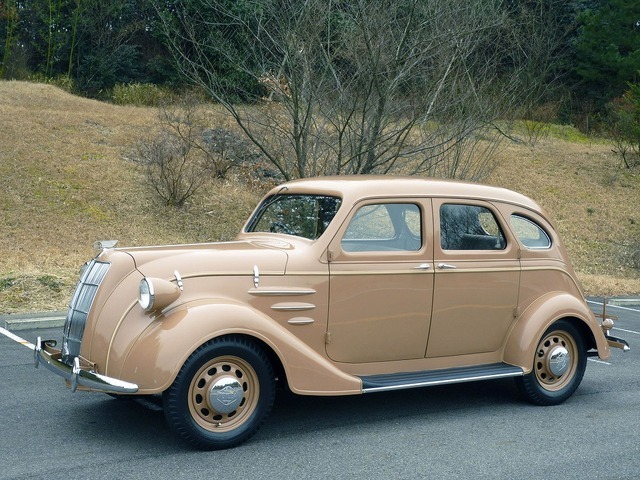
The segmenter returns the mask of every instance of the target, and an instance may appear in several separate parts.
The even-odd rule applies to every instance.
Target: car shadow
[[[443,420],[454,414],[461,416],[475,416],[501,409],[505,406],[517,404],[526,405],[520,398],[512,380],[489,381],[405,390],[372,394],[331,397],[316,397],[297,395],[287,390],[278,390],[272,412],[256,437],[248,444],[276,441],[289,441],[293,438],[301,440],[313,438],[315,434],[331,429],[358,431],[364,428],[385,428],[389,422],[417,422],[421,420]],[[162,409],[161,396],[138,398],[134,397],[112,398],[106,395],[94,394],[92,399],[74,407],[73,421],[66,423],[67,436],[75,436],[85,445],[97,444],[104,448],[104,443],[116,445],[118,449],[146,450],[151,449],[170,452],[189,451],[194,452],[192,448],[180,441],[167,426]]]
[[[272,415],[263,427],[259,438],[302,436],[329,429],[340,429],[383,428],[390,422],[412,422],[421,419],[441,419],[449,417],[454,413],[464,416],[478,415],[483,410],[487,412],[498,410],[506,405],[518,405],[529,406],[521,398],[512,379],[497,380],[412,389],[361,395],[330,397],[314,397],[297,395],[287,391],[278,391]]]

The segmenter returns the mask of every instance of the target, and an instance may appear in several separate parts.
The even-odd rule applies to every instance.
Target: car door
[[[437,357],[486,353],[500,350],[509,329],[515,317],[520,279],[520,268],[517,243],[511,238],[496,207],[489,202],[447,199],[433,199],[435,240],[434,250],[435,276],[433,310],[427,352],[427,357]]]
[[[356,205],[329,246],[330,300],[326,354],[334,361],[352,363],[375,362],[423,358],[429,329],[433,284],[432,235],[427,227],[432,225],[430,200],[373,200]]]

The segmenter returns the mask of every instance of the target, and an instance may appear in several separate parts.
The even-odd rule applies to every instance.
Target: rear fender
[[[242,335],[255,338],[267,345],[279,359],[284,368],[289,388],[295,393],[313,395],[361,394],[361,380],[343,372],[287,330],[265,315],[243,304],[225,299],[208,299],[182,305],[156,318],[132,344],[121,368],[120,376],[138,384],[140,394],[153,394],[162,392],[171,385],[183,364],[199,346],[214,338],[229,335]]]
[[[610,358],[611,352],[601,328],[591,311],[584,301],[566,293],[558,292],[551,292],[537,299],[523,312],[511,331],[505,346],[503,359],[506,363],[522,367],[528,374],[532,369],[535,352],[538,343],[545,331],[556,321],[565,318],[572,320],[583,334],[585,342],[587,342],[586,349],[592,346],[597,349],[599,357],[604,360]],[[596,344],[590,346],[592,338]]]

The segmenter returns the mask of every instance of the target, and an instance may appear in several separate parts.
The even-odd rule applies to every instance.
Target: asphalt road
[[[608,362],[589,361],[585,378],[575,395],[562,405],[554,407],[535,407],[521,401],[511,379],[342,398],[312,398],[283,393],[277,398],[273,413],[257,435],[240,448],[216,452],[198,452],[183,445],[170,433],[157,403],[115,400],[103,394],[69,393],[62,381],[43,368],[34,370],[31,350],[0,334],[0,479],[82,479],[249,478],[308,479],[312,478],[387,479],[437,478],[442,479],[640,479],[640,307],[610,307],[609,312],[620,316],[615,334],[628,340],[633,350],[625,354],[616,349]],[[33,341],[36,336],[60,338],[60,329],[18,331],[21,337]]]

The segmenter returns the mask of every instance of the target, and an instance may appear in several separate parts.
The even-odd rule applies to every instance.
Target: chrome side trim
[[[271,306],[271,309],[278,311],[305,311],[314,309],[317,307],[313,304],[307,303],[279,303]]]
[[[295,325],[304,325],[313,324],[315,320],[311,318],[307,317],[296,317],[287,321],[288,324]]]
[[[139,390],[136,384],[105,376],[89,370],[80,367],[79,357],[75,357],[72,366],[67,365],[61,361],[61,351],[49,346],[56,343],[49,341],[43,341],[38,336],[34,350],[34,356],[35,368],[42,365],[55,374],[62,377],[70,383],[71,391],[75,392],[79,386],[85,387],[91,390],[109,393],[135,393]]]
[[[255,296],[298,296],[311,295],[316,293],[316,290],[312,289],[298,288],[281,288],[265,289],[255,288],[249,290],[248,293]]]

